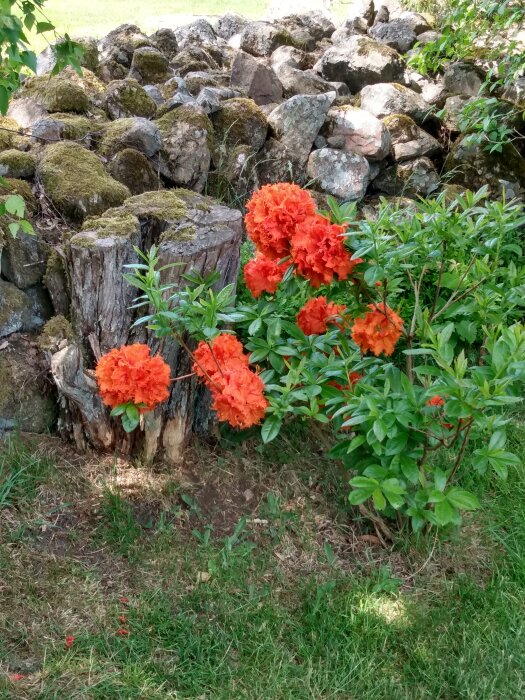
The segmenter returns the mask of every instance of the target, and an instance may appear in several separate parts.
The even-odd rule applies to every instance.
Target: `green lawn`
[[[111,460],[89,462],[50,447],[32,450],[14,443],[3,452],[0,468],[6,486],[0,496],[6,507],[0,513],[0,698],[69,699],[119,698],[237,700],[520,700],[525,694],[525,472],[515,470],[506,482],[486,483],[485,508],[448,539],[418,542],[401,538],[389,551],[379,546],[369,525],[344,509],[344,482],[334,464],[324,461],[321,453],[302,436],[294,435],[264,449],[231,445],[192,454],[185,469],[160,472]],[[514,433],[514,449],[525,456],[525,428]],[[71,648],[65,648],[66,635],[75,637]],[[20,680],[8,680],[13,672],[24,675]]]

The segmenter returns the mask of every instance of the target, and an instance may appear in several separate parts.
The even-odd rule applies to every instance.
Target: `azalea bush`
[[[520,204],[488,201],[484,190],[448,200],[445,195],[401,209],[382,201],[374,218],[360,218],[353,203],[341,205],[328,198],[328,210],[319,212],[311,195],[295,185],[284,183],[262,187],[247,204],[246,228],[256,252],[244,268],[243,279],[252,296],[250,303],[237,303],[233,286],[216,291],[217,275],[205,279],[191,274],[184,290],[167,284],[154,247],[126,276],[141,292],[138,302],[149,311],[141,320],[160,337],[175,336],[193,357],[193,374],[210,389],[218,419],[242,430],[259,426],[264,443],[273,440],[286,422],[302,419],[319,425],[320,439],[329,440],[331,453],[349,469],[350,502],[411,523],[414,530],[460,523],[462,511],[478,508],[478,497],[464,488],[466,474],[491,470],[502,479],[519,460],[506,447],[506,428],[521,397],[525,375],[525,328],[521,323],[525,301],[525,260],[520,242],[525,224],[525,214]],[[137,425],[140,411],[149,410],[163,399],[170,380],[164,369],[144,380],[147,390],[134,394],[133,379],[121,395],[102,395],[115,412],[135,416],[128,429]],[[115,372],[131,377],[133,370],[103,358],[96,373],[112,386]]]

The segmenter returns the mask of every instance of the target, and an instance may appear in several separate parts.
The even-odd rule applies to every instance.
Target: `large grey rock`
[[[296,69],[303,70],[309,69],[313,67],[314,61],[311,54],[295,47],[291,46],[279,46],[272,54],[270,59],[272,68],[278,73],[279,69],[285,65]]]
[[[313,10],[307,12],[288,15],[280,19],[279,23],[287,29],[293,34],[301,30],[306,32],[317,42],[329,37],[333,34],[335,27],[331,19],[320,11]]]
[[[242,50],[255,56],[270,56],[279,46],[286,45],[294,45],[294,40],[290,33],[283,27],[272,23],[258,21],[260,22],[250,22],[244,29],[241,35],[240,46]]]
[[[179,46],[177,40],[175,32],[171,29],[167,28],[161,28],[151,35],[150,39],[155,47],[165,55],[168,60],[171,60],[179,50]]]
[[[444,85],[447,91],[452,95],[459,95],[476,96],[479,94],[484,78],[483,72],[476,66],[468,62],[454,62],[447,66],[444,73]]]
[[[166,56],[157,49],[153,47],[146,46],[136,49],[133,54],[129,77],[134,78],[143,84],[156,84],[164,82],[170,78],[173,74],[169,67],[169,62]]]
[[[253,100],[245,98],[235,98],[222,103],[222,110],[212,115],[212,121],[215,129],[217,144],[224,144],[230,149],[242,144],[249,146],[253,154],[261,149],[266,140],[268,129],[268,121],[263,111]]]
[[[326,118],[327,113],[336,97],[335,91],[314,96],[306,95],[297,95],[290,98],[277,107],[268,117],[268,122],[278,139],[290,150],[294,152],[299,162],[307,159],[314,141],[320,130]]]
[[[202,47],[198,46],[188,46],[182,51],[180,51],[170,63],[170,65],[177,75],[182,77],[191,72],[205,70],[219,69],[219,64],[211,54]]]
[[[378,23],[371,27],[369,31],[370,36],[401,53],[405,53],[415,45],[417,39],[415,33],[408,23],[400,18],[395,18],[388,22],[384,23]]]
[[[107,158],[126,148],[134,148],[149,157],[154,156],[161,149],[162,143],[161,135],[158,126],[153,122],[141,117],[132,117],[111,122],[103,127],[98,150],[101,155]]]
[[[331,38],[332,44],[343,44],[347,42],[350,37],[357,35],[366,35],[368,31],[368,23],[362,18],[355,18],[357,19],[348,20],[342,25],[332,34]]]
[[[82,67],[95,72],[97,70],[99,61],[97,41],[94,38],[88,37],[81,38],[77,37],[73,40],[82,48],[83,54],[78,61]],[[48,74],[54,69],[57,62],[57,57],[55,45],[51,44],[44,49],[37,57],[37,67],[36,74],[41,75]]]
[[[323,148],[312,152],[308,161],[307,170],[308,176],[317,181],[322,190],[346,201],[355,201],[364,198],[370,179],[370,167],[368,161],[361,155],[328,148]]]
[[[249,22],[246,18],[239,14],[232,12],[228,12],[217,19],[214,25],[214,29],[217,36],[227,41],[233,36],[242,32],[243,30]]]
[[[306,184],[307,180],[306,169],[304,161],[300,162],[297,158],[297,155],[284,144],[273,138],[269,138],[264,145],[258,156],[257,171],[258,178],[261,185],[270,183],[287,182],[293,182],[302,186]]]
[[[289,97],[293,95],[317,95],[335,90],[339,95],[340,89],[336,88],[335,84],[322,78],[319,74],[312,70],[300,70],[285,63],[280,65],[277,70],[278,77],[284,91],[285,96]],[[347,90],[346,84],[342,84]]]
[[[351,36],[344,45],[333,46],[326,51],[314,68],[327,80],[345,82],[352,92],[357,92],[367,85],[402,80],[404,71],[404,63],[400,55],[394,50],[367,37],[361,36]]]
[[[162,186],[158,176],[147,157],[143,153],[131,148],[126,148],[116,154],[112,160],[108,163],[107,170],[110,175],[117,181],[126,186],[133,195],[141,194],[145,192],[158,190]]]
[[[375,6],[373,0],[352,0],[349,4],[347,14],[347,18],[350,20],[361,18],[365,20],[369,27],[371,26],[374,20],[375,14]]]
[[[204,188],[210,166],[213,143],[213,127],[203,109],[193,105],[187,105],[176,109],[166,114],[157,121],[162,137],[163,147],[161,155],[160,164],[163,168],[163,172],[174,184],[201,192]]]
[[[386,169],[374,180],[373,185],[375,190],[388,195],[411,196],[427,196],[438,189],[440,185],[440,178],[433,164],[428,158],[423,157],[401,163],[398,163]]]
[[[16,238],[10,236],[6,237],[1,258],[1,267],[2,275],[20,289],[25,289],[40,282],[44,274],[49,253],[49,246],[37,235],[30,235],[19,232]]]
[[[391,143],[389,132],[382,121],[372,116],[368,112],[350,105],[345,105],[338,107],[334,107],[329,111],[327,125],[325,132],[327,137],[342,137],[342,150],[360,154],[371,160],[382,160],[387,157],[390,151]]]
[[[432,30],[432,27],[425,16],[417,12],[409,11],[404,11],[397,17],[411,28],[414,33],[418,36],[418,41],[420,35],[424,33]]]
[[[35,174],[36,158],[32,153],[24,152],[14,149],[8,149],[0,152],[0,176],[19,179],[31,178]]]
[[[231,75],[231,86],[242,91],[257,104],[260,105],[278,102],[282,99],[283,89],[279,79],[274,71],[259,61],[251,55],[243,51],[239,51],[236,55],[232,66]]]
[[[184,49],[188,46],[207,44],[212,44],[216,41],[217,36],[211,24],[205,18],[200,18],[188,24],[180,27],[175,30],[175,35],[180,49]]]
[[[444,113],[445,111],[444,124],[449,131],[454,132],[460,132],[459,122],[463,108],[468,104],[473,101],[474,98],[461,95],[456,95],[447,98],[444,104]]]
[[[454,184],[458,184],[475,191],[483,186],[488,185],[491,195],[498,198],[504,193],[507,200],[516,197],[525,197],[525,160],[511,144],[504,145],[502,153],[490,153],[485,149],[486,143],[476,144],[471,142],[468,136],[456,141],[446,159],[444,168],[450,182]]]
[[[128,24],[123,24],[112,31],[101,40],[98,45],[100,57],[102,61],[110,60],[119,63],[125,67],[130,68],[134,51],[140,47],[151,46],[151,41],[136,25]]]
[[[438,141],[432,136],[419,127],[411,118],[405,115],[393,115],[385,118],[383,121],[391,137],[394,159],[398,162],[409,160],[423,156],[433,156],[441,152],[442,148]]]
[[[382,83],[367,85],[360,91],[360,107],[381,119],[394,114],[405,114],[418,123],[424,122],[430,115],[431,110],[428,104],[421,95],[399,84]]]
[[[29,296],[10,282],[4,280],[0,280],[0,338],[5,337],[22,330],[26,330],[31,326],[32,312],[32,302]]]
[[[120,81],[112,81],[107,87],[103,99],[105,110],[112,119],[117,119],[136,116],[139,117],[151,117],[155,114],[157,107],[155,101],[151,98],[140,84],[134,78]]]

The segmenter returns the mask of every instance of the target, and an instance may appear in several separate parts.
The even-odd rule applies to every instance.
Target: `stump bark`
[[[51,372],[58,389],[61,405],[60,429],[82,449],[89,445],[102,450],[114,450],[126,454],[138,454],[148,461],[159,455],[171,462],[178,462],[192,433],[207,432],[212,421],[207,394],[197,383],[194,377],[173,383],[168,400],[155,410],[142,416],[141,428],[130,434],[123,432],[119,419],[110,418],[108,409],[102,404],[92,370],[99,357],[113,348],[136,342],[147,343],[154,353],[160,352],[171,368],[173,377],[191,373],[191,360],[173,337],[159,340],[143,326],[131,327],[135,320],[145,313],[144,309],[133,309],[132,305],[139,292],[123,278],[124,265],[140,261],[136,249],[147,251],[154,244],[158,247],[159,267],[179,262],[162,273],[162,282],[184,286],[183,275],[193,271],[206,275],[214,271],[219,273],[218,289],[237,281],[242,231],[242,218],[240,212],[220,205],[208,198],[186,190],[147,193],[130,198],[120,207],[107,211],[103,216],[86,220],[82,230],[71,237],[64,250],[64,263],[71,289],[70,315],[76,340],[65,343],[50,358]]]

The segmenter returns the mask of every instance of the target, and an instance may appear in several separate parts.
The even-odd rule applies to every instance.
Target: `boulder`
[[[294,152],[296,158],[299,163],[306,162],[314,141],[323,125],[329,110],[336,96],[335,91],[318,95],[296,95],[290,98],[277,107],[268,117],[268,122],[275,135],[290,151]]]
[[[392,115],[382,120],[388,131],[391,137],[394,159],[398,162],[414,159],[423,156],[434,156],[440,153],[442,150],[440,143],[432,136],[419,127],[411,118],[405,115]]]
[[[170,64],[176,74],[183,77],[188,73],[196,71],[204,71],[212,69],[217,69],[220,67],[218,62],[213,57],[210,53],[203,48],[198,46],[189,46],[184,50],[179,52]]]
[[[346,201],[355,201],[364,198],[370,179],[370,167],[368,161],[361,155],[328,148],[323,148],[312,152],[308,160],[307,173],[309,177],[317,182],[323,191]]]
[[[396,164],[386,169],[374,180],[373,185],[375,190],[388,195],[405,196],[428,196],[440,187],[440,178],[432,162],[425,157]]]
[[[176,55],[179,50],[179,46],[175,32],[171,29],[167,28],[161,28],[151,35],[150,39],[154,47],[156,48],[164,54],[169,61]]]
[[[278,102],[282,99],[283,89],[281,84],[275,72],[249,54],[243,51],[238,51],[232,65],[231,76],[231,86],[242,91],[258,105]]]
[[[304,70],[312,68],[314,64],[314,60],[312,54],[304,51],[293,46],[279,46],[272,54],[270,58],[272,68],[278,73],[278,72],[282,66],[286,65],[295,69]]]
[[[409,26],[416,35],[419,42],[421,35],[432,30],[432,27],[427,18],[423,15],[417,12],[409,11],[403,11],[397,18],[401,20],[408,26]]]
[[[41,434],[50,432],[56,423],[57,415],[57,406],[55,398],[50,390],[50,383],[47,377],[46,366],[43,356],[37,345],[35,336],[18,334],[10,337],[8,346],[0,352],[0,429],[17,429],[25,432]]]
[[[24,152],[14,149],[9,149],[0,152],[0,177],[6,176],[13,178],[30,178],[34,175],[36,164],[36,159],[34,155],[30,153]]]
[[[145,192],[160,189],[161,183],[158,175],[153,168],[148,159],[143,153],[131,148],[126,148],[116,154],[112,160],[108,163],[107,171],[113,178],[127,187],[133,196]]]
[[[28,148],[30,142],[28,138],[21,135],[21,126],[14,118],[10,117],[0,116],[0,151],[16,148],[17,149],[24,150]]]
[[[111,119],[117,119],[136,116],[139,117],[151,117],[155,114],[157,107],[156,103],[147,93],[141,85],[135,79],[125,79],[127,80],[112,81],[107,87],[104,94],[103,101],[104,107]]]
[[[401,57],[396,51],[385,45],[364,36],[351,36],[345,44],[331,47],[323,55],[314,68],[326,79],[332,81],[340,81],[347,84],[351,92],[357,92],[366,86],[378,83],[386,83],[403,79],[404,63]]]
[[[47,259],[51,248],[41,238],[39,234],[29,235],[19,231],[16,237],[7,236],[5,240],[1,258],[1,270],[3,277],[14,284],[20,289],[26,289],[40,282],[45,272]]]
[[[37,121],[51,112],[62,112],[85,113],[90,105],[88,96],[82,87],[71,80],[61,76],[35,76],[26,80],[14,99],[10,102],[8,116],[14,119],[24,128],[30,127]]]
[[[380,120],[372,116],[367,112],[351,105],[344,105],[339,107],[334,107],[329,111],[327,123],[324,133],[328,138],[340,137],[342,150],[360,154],[370,160],[382,160],[389,155],[391,146],[390,135],[384,123]]]
[[[41,140],[45,143],[49,141],[68,140],[82,141],[88,148],[91,143],[91,137],[90,133],[93,126],[92,121],[88,118],[84,116],[64,113],[55,113],[42,118],[35,122],[31,130],[32,138],[35,142]]]
[[[393,83],[380,83],[364,86],[360,93],[360,107],[380,119],[395,114],[403,114],[410,117],[419,124],[423,123],[430,115],[431,109],[421,95],[400,84]]]
[[[368,31],[368,23],[362,18],[357,18],[355,19],[347,20],[332,34],[331,38],[332,44],[343,44],[347,42],[350,37],[357,35],[366,35]]]
[[[101,138],[98,147],[98,153],[107,158],[111,157],[121,150],[128,148],[133,148],[141,152],[149,158],[159,152],[162,146],[162,141],[159,129],[155,123],[140,117],[134,117],[117,120],[104,125]]]
[[[99,55],[97,43],[95,39],[90,37],[82,38],[76,38],[74,40],[82,49],[82,55],[79,60],[80,65],[84,68],[94,72],[97,71],[99,63]],[[36,73],[38,76],[50,73],[55,67],[57,61],[55,45],[51,44],[40,53],[37,58],[37,66]]]
[[[301,70],[291,67],[289,64],[285,63],[278,66],[277,73],[286,97],[297,95],[317,95],[335,90],[335,84],[326,80],[320,76],[313,70]]]
[[[58,211],[72,221],[82,222],[86,216],[102,213],[110,207],[120,205],[131,194],[127,188],[112,178],[105,172],[103,164],[95,154],[87,150],[79,144],[65,141],[50,145],[45,150],[38,167],[37,173],[42,183],[44,191]]]
[[[351,0],[347,12],[347,16],[349,20],[361,18],[366,22],[368,26],[372,26],[376,13],[374,0]]]
[[[248,23],[248,20],[241,15],[233,12],[227,12],[216,20],[213,27],[217,36],[227,41],[233,36],[242,32]]]
[[[199,192],[203,191],[210,166],[212,149],[214,144],[214,135],[213,126],[208,117],[202,109],[193,105],[186,105],[172,110],[157,120],[157,124],[161,134],[163,147],[159,163],[162,174],[169,178],[176,185],[192,188]]]
[[[240,49],[255,56],[270,56],[279,46],[295,44],[293,37],[285,28],[273,23],[258,21],[248,23],[241,34]]]
[[[156,84],[164,82],[172,76],[172,72],[169,67],[169,62],[166,56],[157,49],[149,46],[145,46],[134,50],[129,77],[134,78],[142,84]]]
[[[228,87],[230,80],[229,74],[221,71],[196,71],[186,74],[184,81],[187,92],[193,96],[197,96],[203,87]]]
[[[315,44],[323,39],[330,37],[335,30],[335,26],[329,17],[319,11],[313,10],[307,12],[288,15],[279,20],[279,24],[289,31],[299,39],[300,32],[306,32],[313,40]]]
[[[212,44],[217,41],[217,36],[211,24],[205,18],[200,18],[186,25],[178,27],[175,31],[175,35],[178,43],[179,49],[184,49],[189,46],[208,44]]]
[[[287,182],[293,182],[301,186],[305,185],[307,180],[305,163],[298,160],[296,154],[292,151],[284,144],[273,138],[269,138],[265,143],[258,155],[257,170],[257,176],[261,185],[270,183]]]
[[[32,313],[32,302],[29,296],[10,282],[0,279],[0,339],[22,330],[27,330],[31,327]]]
[[[211,117],[215,128],[217,143],[225,144],[229,147],[234,147],[243,144],[249,146],[253,153],[259,151],[265,143],[268,130],[268,123],[267,118],[253,100],[242,98],[236,98],[223,102],[221,110]]]
[[[408,22],[406,22],[401,18],[395,18],[385,23],[377,23],[369,29],[369,35],[376,40],[381,42],[403,54],[410,50],[416,42],[417,38],[415,33]]]
[[[492,196],[498,198],[504,194],[508,201],[511,197],[525,197],[525,160],[511,143],[504,145],[502,153],[489,153],[486,149],[486,143],[475,144],[466,136],[456,142],[453,146],[445,161],[444,171],[448,174],[449,183],[458,184],[475,191],[483,186],[487,185]]]
[[[485,77],[483,71],[472,63],[465,61],[451,63],[445,68],[443,79],[445,89],[452,95],[465,95],[474,97],[478,96]]]
[[[468,103],[472,102],[474,98],[461,95],[456,95],[447,98],[444,104],[444,125],[451,133],[459,133],[460,130],[459,125],[459,120],[463,109]]]
[[[440,39],[442,35],[438,32],[433,30],[429,30],[422,33],[417,36],[418,45],[419,44],[423,46],[427,44],[436,42]]]
[[[100,58],[102,62],[112,61],[121,65],[127,68],[131,67],[132,58],[135,50],[141,47],[148,47],[152,45],[151,41],[136,25],[128,24],[122,24],[103,38],[98,44]]]

